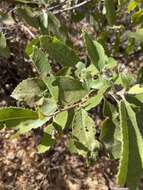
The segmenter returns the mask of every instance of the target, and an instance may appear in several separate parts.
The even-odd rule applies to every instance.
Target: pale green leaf
[[[92,89],[96,89],[99,90],[105,87],[110,85],[110,82],[109,81],[102,78],[97,78],[99,79],[93,80],[91,81],[90,86]]]
[[[46,77],[51,71],[51,67],[48,61],[48,57],[41,49],[36,47],[35,45],[33,48],[33,51],[31,55],[30,56],[32,60],[32,61],[36,68],[38,72],[41,77],[42,78]]]
[[[61,130],[62,128],[62,131],[65,127],[67,122],[68,116],[68,112],[66,111],[62,112],[61,112],[55,117],[54,117],[53,121],[53,125],[56,129]]]
[[[120,81],[122,86],[127,90],[128,90],[133,83],[134,81],[134,79],[132,75],[127,73],[120,73]]]
[[[128,93],[128,97],[134,97],[138,100],[143,103],[143,87],[142,87],[138,84],[135,85],[129,89]]]
[[[135,85],[129,89],[128,93],[131,94],[135,94],[133,95],[138,94],[139,94],[143,93],[143,87],[139,87],[141,86],[138,84]]]
[[[4,34],[1,32],[0,33],[0,56],[7,58],[11,57],[10,56],[10,51],[7,45],[6,39]]]
[[[136,32],[129,32],[128,35],[130,38],[134,38],[137,42],[143,42],[143,28],[138,29]]]
[[[135,9],[138,5],[136,1],[131,1],[128,6],[128,11],[129,13]]]
[[[52,98],[46,98],[42,97],[38,102],[36,102],[37,107],[38,105],[38,109],[41,113],[46,115],[47,116],[52,114],[57,110],[57,106],[56,101]]]
[[[91,63],[86,69],[88,73],[89,72],[92,76],[96,76],[94,75],[98,74],[98,70],[95,65]]]
[[[39,48],[39,38],[38,37],[33,39],[27,43],[25,51],[28,56],[30,56],[32,54],[33,50],[33,46],[38,46]]]
[[[80,153],[84,156],[87,156],[87,153],[90,152],[90,153],[96,151],[97,148],[99,148],[99,144],[97,140],[95,139],[96,129],[94,121],[89,117],[87,112],[86,111],[81,109],[81,110],[76,111],[75,114],[73,121],[72,128],[72,135],[74,142],[74,147],[75,145],[76,149],[79,149],[78,153]]]
[[[114,58],[110,57],[109,56],[106,66],[105,64],[105,69],[112,69],[116,67],[117,66],[117,62]]]
[[[12,97],[19,101],[22,101],[26,103],[31,107],[33,107],[34,106],[36,101],[37,101],[42,97],[45,90],[46,90],[46,86],[44,84],[40,79],[34,78],[29,78],[25,80],[24,80],[16,87],[12,93]]]

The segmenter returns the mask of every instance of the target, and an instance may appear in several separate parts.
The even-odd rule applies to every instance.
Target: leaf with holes
[[[46,87],[44,83],[40,79],[34,78],[29,78],[25,80],[24,80],[16,87],[12,93],[12,97],[19,101],[23,101],[24,102],[31,107],[33,107],[35,105],[36,101],[38,101],[44,94],[45,91],[46,93]]]
[[[74,144],[74,147],[76,147],[78,153],[82,154],[83,156],[87,156],[89,152],[90,154],[95,151],[99,148],[99,143],[96,139],[95,135],[96,133],[96,129],[94,121],[89,117],[87,112],[85,110],[81,109],[77,111],[76,110],[72,125],[72,132],[71,137]]]

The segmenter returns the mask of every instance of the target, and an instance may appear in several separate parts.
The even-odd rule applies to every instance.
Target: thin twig
[[[29,28],[24,25],[21,25],[21,29],[22,28],[33,38],[35,38],[35,34],[30,31]]]
[[[82,2],[71,7],[69,7],[64,9],[53,11],[53,15],[54,13],[55,15],[60,13],[72,10],[76,9],[83,6],[84,5],[92,1],[93,0],[86,0]],[[35,34],[32,32],[31,31],[27,26],[23,25],[21,25],[21,29],[22,27],[24,31],[25,30],[31,37],[31,38],[35,38]],[[56,8],[56,6],[54,7],[49,7],[48,11],[50,11],[55,8]]]
[[[82,2],[71,7],[66,8],[61,10],[53,11],[53,15],[54,13],[55,15],[61,13],[72,10],[76,9],[83,6],[84,5],[92,1],[93,0],[86,0]]]
[[[79,106],[83,104],[88,100],[84,100],[82,101],[81,101],[72,105],[69,106],[65,108],[61,109],[50,115],[48,115],[44,114],[45,117],[50,117],[50,118],[54,117],[58,114],[62,112],[70,110],[77,107],[81,107]]]
[[[64,5],[66,3],[64,2],[66,1],[60,3],[60,4],[53,6],[52,6],[46,9],[49,11],[53,11],[58,8]]]
[[[113,183],[111,179],[110,179],[106,173],[107,172],[103,172],[103,175],[105,179],[107,182],[107,184],[110,190],[115,190],[113,187]]]
[[[108,176],[105,171],[103,174],[103,175],[105,179],[107,182],[108,186],[110,190],[129,190],[129,188],[125,187],[114,187],[114,183],[113,182]]]

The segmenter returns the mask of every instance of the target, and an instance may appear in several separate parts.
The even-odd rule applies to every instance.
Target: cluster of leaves
[[[128,1],[115,1],[105,0],[104,2],[94,1],[88,3],[90,16],[96,20],[95,30],[100,33],[96,41],[92,39],[90,34],[83,32],[83,39],[88,57],[90,61],[82,62],[77,52],[73,48],[67,32],[61,23],[53,13],[41,8],[48,2],[43,0],[34,2],[29,0],[16,0],[24,4],[17,7],[16,12],[21,17],[31,26],[39,30],[40,35],[32,39],[27,45],[26,52],[37,72],[36,78],[29,78],[23,81],[16,87],[11,96],[27,108],[21,107],[0,108],[0,129],[13,128],[17,130],[17,135],[24,134],[28,132],[32,129],[43,127],[43,135],[41,142],[37,147],[40,154],[52,148],[62,137],[65,132],[68,132],[68,146],[70,151],[84,157],[89,161],[95,160],[98,156],[98,150],[106,149],[108,156],[115,159],[119,159],[119,167],[117,177],[117,184],[120,186],[126,186],[133,190],[137,188],[143,167],[143,140],[141,131],[142,129],[143,100],[142,73],[137,77],[120,71],[119,67],[115,59],[106,52],[107,46],[103,48],[102,44],[106,44],[106,35],[109,35],[110,28],[115,29],[117,15],[124,6],[128,4]],[[101,103],[103,112],[102,110],[103,121],[101,125],[101,129],[100,136],[97,135],[95,123],[91,116],[90,111]],[[10,51],[7,46],[5,36],[1,32],[0,39],[0,55],[6,58],[10,57]],[[140,1],[132,1],[128,6],[128,12],[134,12],[131,19],[136,23],[134,19],[139,14],[137,9],[142,5]],[[86,16],[83,9],[78,9],[71,16],[77,23]],[[140,42],[142,38],[142,28],[135,32],[130,32],[128,36]],[[0,20],[7,25],[14,20],[8,15],[0,12]],[[56,72],[52,63],[55,63],[58,68]],[[95,5],[96,13],[91,11]],[[104,5],[105,10],[98,5]],[[120,42],[118,33],[117,41]],[[34,5],[38,3],[38,7]]]
[[[126,57],[133,53],[137,51],[142,51],[142,36],[143,31],[142,27],[143,9],[143,5],[142,0],[136,0],[132,1],[124,0],[107,0],[103,1],[97,0],[85,0],[85,6],[75,6],[81,3],[79,0],[75,1],[72,0],[59,2],[59,0],[52,1],[48,0],[15,0],[16,7],[14,10],[14,14],[26,21],[26,23],[35,28],[42,34],[51,34],[52,31],[54,34],[64,41],[69,41],[69,35],[71,32],[63,21],[61,22],[54,16],[67,10],[68,14],[64,17],[67,22],[71,22],[77,23],[85,19],[89,22],[96,32],[96,37],[98,40],[104,47],[108,55],[113,55],[117,57]],[[7,24],[12,24],[14,21],[12,17],[8,14],[0,12],[0,22]],[[73,6],[73,10],[71,9],[69,14],[67,5]],[[110,38],[111,35],[114,38]]]

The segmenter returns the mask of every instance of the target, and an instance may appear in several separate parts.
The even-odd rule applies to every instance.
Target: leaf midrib
[[[30,117],[16,117],[12,118],[10,117],[7,119],[3,119],[1,120],[0,118],[0,122],[10,121],[15,120],[25,120],[28,119],[26,120],[38,119],[38,117],[32,117],[34,118]]]

